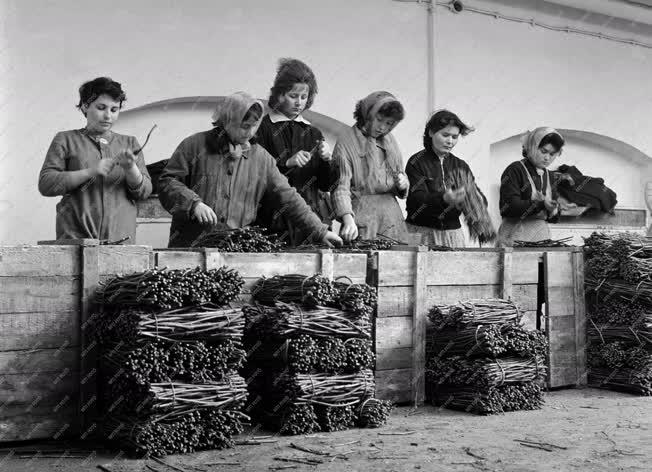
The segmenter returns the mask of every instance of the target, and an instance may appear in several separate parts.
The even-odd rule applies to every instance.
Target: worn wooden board
[[[56,312],[16,313],[0,314],[0,351],[34,349],[68,347],[74,347],[79,345],[79,317],[78,312],[68,311]]]
[[[452,285],[450,286],[431,286],[427,288],[428,298],[427,302],[431,305],[438,304],[449,304],[464,300],[476,298],[498,298],[501,294],[501,285],[480,285],[462,286]],[[378,318],[397,316],[407,316],[412,313],[414,301],[414,288],[406,286],[378,287],[378,309],[377,314]],[[513,299],[522,311],[535,311],[537,299],[537,285],[512,285]]]
[[[159,250],[155,250],[155,264],[157,268],[178,269],[182,269],[198,267],[204,268],[205,260],[203,252],[187,251]]]
[[[79,370],[79,349],[62,347],[57,349],[38,349],[0,352],[0,375],[45,372],[60,372],[69,369],[74,371]]]
[[[412,369],[393,369],[391,370],[376,371],[375,375],[376,385],[376,397],[383,400],[388,400],[400,404],[404,404],[412,401]]]
[[[0,404],[47,405],[56,405],[67,396],[75,395],[79,388],[79,372],[71,369],[66,369],[56,372],[41,372],[14,374],[0,374]]]
[[[18,276],[16,277],[0,277],[0,313],[48,312],[78,311],[80,304],[80,276]]]
[[[572,257],[573,251],[570,249],[566,251],[546,251],[547,269],[545,281],[546,286],[550,288],[555,287],[573,287],[574,281]]]
[[[379,371],[393,369],[408,369],[412,368],[412,360],[413,350],[410,346],[406,348],[398,348],[376,349],[376,371]]]
[[[99,246],[99,253],[98,257],[99,265],[98,273],[101,275],[114,274],[126,274],[143,271],[150,267],[150,254],[152,250],[150,246],[121,245],[105,246]]]
[[[73,437],[77,435],[80,430],[76,416],[76,400],[70,396],[67,400],[63,398],[60,405],[38,405],[34,406],[26,405],[3,406],[0,416],[0,442],[20,441],[27,440]]]
[[[404,348],[413,346],[413,334],[412,330],[413,322],[411,315],[410,317],[400,317],[378,318],[375,325],[376,341],[376,350],[389,349]]]
[[[80,274],[80,252],[79,247],[73,246],[0,246],[0,277],[13,276],[71,276]]]
[[[502,281],[502,253],[497,251],[465,251],[435,252],[428,252],[428,268],[427,285],[500,285]],[[414,284],[415,270],[415,252],[399,251],[380,251],[378,261],[378,286],[408,286]],[[538,280],[538,263],[540,256],[535,252],[524,252],[514,256],[512,263],[512,284],[536,284]]]

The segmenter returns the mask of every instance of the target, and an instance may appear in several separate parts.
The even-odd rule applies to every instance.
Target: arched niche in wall
[[[142,144],[149,129],[156,123],[157,127],[144,151],[145,159],[148,164],[164,159],[168,159],[181,141],[192,134],[212,128],[211,116],[216,106],[224,100],[224,96],[196,96],[173,98],[155,102],[131,109],[124,110],[115,126],[117,132],[136,136]],[[333,147],[337,134],[348,125],[322,114],[309,110],[304,113],[305,118],[322,131],[326,140]],[[262,100],[265,105],[267,100]]]
[[[610,221],[640,221],[647,205],[652,206],[652,198],[648,204],[646,195],[646,184],[652,180],[652,158],[633,146],[611,137],[586,131],[569,129],[557,129],[567,140],[563,153],[551,166],[553,170],[564,164],[576,166],[583,174],[604,179],[606,185],[618,194],[617,212],[621,213],[620,218]],[[488,188],[489,210],[497,227],[500,223],[499,200],[500,177],[507,165],[516,160],[521,160],[521,134],[517,134],[491,144],[489,174],[486,182],[492,182]],[[630,210],[639,210],[625,215]],[[644,219],[640,226],[646,225]]]

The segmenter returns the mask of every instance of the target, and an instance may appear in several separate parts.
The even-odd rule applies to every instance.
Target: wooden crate
[[[155,263],[157,267],[173,269],[200,267],[208,270],[225,266],[237,270],[243,278],[245,282],[242,299],[245,303],[251,301],[251,290],[257,280],[264,276],[269,277],[276,275],[295,274],[312,275],[318,273],[330,278],[346,277],[354,283],[365,283],[367,275],[367,254],[334,253],[330,250],[270,253],[227,253],[208,248],[183,250],[175,249],[155,249]]]
[[[512,298],[524,313],[525,326],[532,330],[536,327],[537,295],[539,280],[539,265],[546,253],[538,249],[469,249],[447,252],[429,252],[424,248],[414,248],[408,251],[381,251],[374,255],[375,275],[369,278],[378,286],[379,306],[375,325],[376,369],[377,396],[400,403],[413,402],[419,405],[424,399],[425,346],[428,310],[435,304],[443,303],[447,304],[470,298]],[[581,287],[581,281],[573,278],[571,270],[571,259],[578,264],[575,248],[554,252],[550,259],[554,264],[547,265],[549,285],[561,284],[565,287]],[[551,357],[549,387],[561,386],[561,371],[569,367],[558,364],[564,360],[560,352],[569,348],[566,337],[561,337],[561,319],[545,326],[551,334]],[[560,302],[553,288],[547,312],[552,314]],[[577,300],[577,309],[572,313],[580,326],[584,317],[583,306]],[[572,357],[573,365],[584,366],[580,354]],[[584,348],[579,342],[572,352]],[[573,383],[563,385],[573,385],[583,383],[575,378]],[[575,290],[574,301],[581,294]]]
[[[88,342],[84,327],[92,309],[92,295],[101,279],[120,273],[142,270],[150,265],[150,248],[135,246],[98,246],[95,240],[80,240],[64,245],[0,247],[0,327],[2,334],[0,341],[0,403],[4,406],[0,411],[0,441],[9,441],[79,436],[92,426],[81,413],[93,414],[95,371],[93,362],[93,346]]]

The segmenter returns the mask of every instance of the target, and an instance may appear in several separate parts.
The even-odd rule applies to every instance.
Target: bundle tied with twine
[[[484,415],[495,414],[513,411],[530,410],[540,409],[544,403],[542,387],[538,383],[532,382],[527,383],[507,384],[500,386],[493,386],[487,389],[479,389],[474,386],[456,386],[442,385],[437,388],[433,395],[433,402],[436,406]]]
[[[223,252],[254,253],[266,253],[277,252],[283,249],[285,245],[284,241],[280,240],[276,234],[268,234],[265,228],[254,226],[233,229],[227,228],[214,229],[204,233],[192,243],[191,247],[198,247],[215,248]]]
[[[520,323],[522,316],[516,304],[510,300],[496,299],[470,299],[472,300],[463,301],[450,305],[436,305],[432,307],[428,314],[428,318],[436,331],[442,330],[447,328],[456,329],[475,327],[479,325],[501,324],[508,323]]]
[[[280,381],[280,385],[283,385],[285,394],[296,403],[305,403],[330,407],[338,407],[355,405],[365,398],[375,396],[375,383],[373,371],[369,370],[364,370],[357,373],[342,375],[314,374],[301,374],[285,375]]]

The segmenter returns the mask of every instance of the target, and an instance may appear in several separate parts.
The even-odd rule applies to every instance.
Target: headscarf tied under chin
[[[242,132],[240,127],[245,116],[251,107],[258,104],[261,112],[258,120],[254,127],[250,129],[250,136],[245,144],[233,144],[229,141],[229,148],[231,157],[235,159],[241,157],[242,153],[248,151],[251,146],[249,141],[255,134],[262,120],[264,109],[262,101],[255,99],[245,92],[237,92],[229,96],[225,97],[223,101],[217,106],[212,116],[213,123],[217,126],[223,128],[229,137],[230,141],[234,141],[234,136],[239,136]]]
[[[539,148],[542,139],[549,134],[556,134],[563,138],[559,132],[555,129],[550,127],[540,127],[525,133],[522,138],[522,146],[525,153],[528,157],[528,159],[535,155]],[[559,155],[561,155],[561,150],[560,148]]]
[[[366,135],[367,133],[366,127],[370,125],[373,118],[378,112],[383,105],[392,102],[399,102],[391,93],[384,91],[376,91],[359,101],[361,115],[364,121],[363,131]],[[393,128],[387,132],[391,132]],[[397,122],[394,126],[396,126]]]

